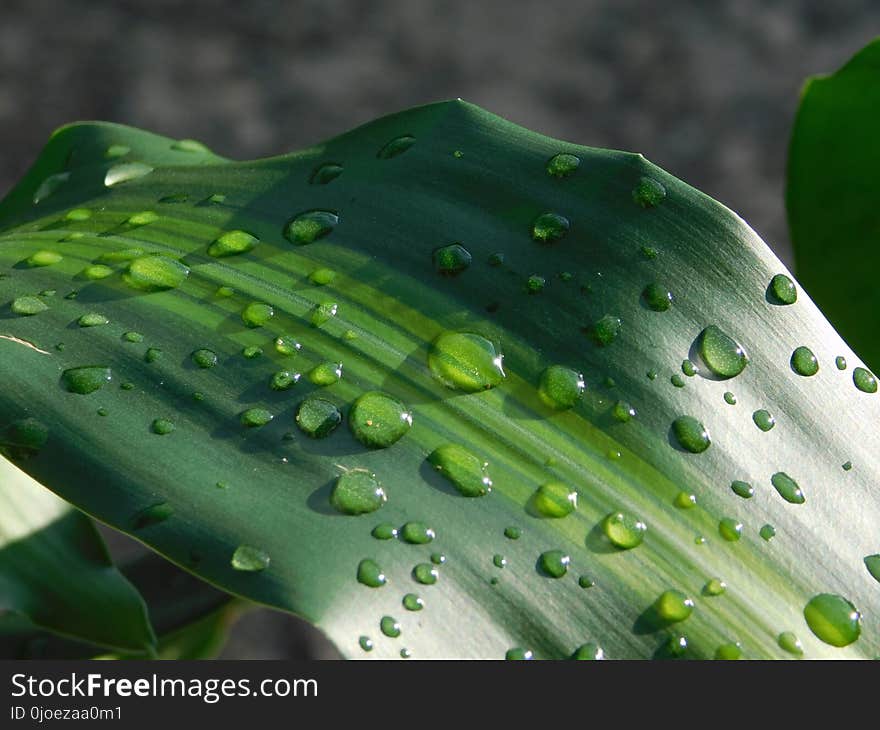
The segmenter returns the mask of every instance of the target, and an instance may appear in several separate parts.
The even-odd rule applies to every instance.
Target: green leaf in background
[[[144,604],[138,592],[114,567],[102,540],[90,520],[37,483],[5,459],[0,458],[0,616],[10,616],[61,635],[105,647],[142,654],[151,652],[155,641]],[[19,422],[12,432],[21,434],[29,424]]]
[[[880,140],[877,133],[876,117],[880,102],[880,42],[879,38],[857,54],[835,74],[810,78],[805,85],[793,132],[789,156],[787,199],[788,216],[799,278],[841,334],[873,368],[880,367],[880,333],[877,326],[880,313],[880,288],[877,284],[877,270],[880,265],[880,179]]]
[[[602,651],[608,657],[863,657],[880,651],[880,590],[863,560],[878,552],[878,396],[855,388],[850,375],[860,363],[770,251],[738,216],[636,155],[587,148],[542,137],[461,101],[426,106],[384,118],[303,152],[254,162],[227,163],[195,147],[112,124],[73,125],[57,132],[34,167],[0,207],[2,290],[0,415],[50,423],[47,442],[23,466],[83,510],[134,536],[188,570],[233,593],[307,617],[351,657],[589,657]]]

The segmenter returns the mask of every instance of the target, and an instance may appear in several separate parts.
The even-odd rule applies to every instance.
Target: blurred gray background
[[[582,144],[637,151],[736,210],[790,263],[783,199],[787,143],[800,88],[807,75],[834,70],[880,31],[880,4],[875,0],[692,1],[584,0],[569,3],[550,0],[252,0],[245,2],[148,0],[1,0],[0,11],[0,196],[23,174],[55,127],[72,120],[97,119],[126,123],[174,137],[195,137],[226,157],[247,158],[277,154],[320,141],[381,115],[430,101],[460,97],[536,131]],[[333,656],[331,646],[290,618],[265,612],[246,617],[234,632],[225,656],[265,658]]]

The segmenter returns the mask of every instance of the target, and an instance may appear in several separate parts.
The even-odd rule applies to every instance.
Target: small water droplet
[[[275,348],[278,353],[284,355],[294,355],[301,349],[301,345],[294,337],[287,335],[283,335],[276,338],[274,341]]]
[[[109,324],[110,320],[105,315],[94,312],[90,312],[80,316],[77,322],[79,326],[85,328],[105,325]]]
[[[753,415],[753,420],[755,424],[761,431],[766,432],[770,431],[775,425],[775,419],[767,410],[762,409],[754,411]]]
[[[132,331],[128,331],[123,334],[122,338],[125,342],[132,343],[139,343],[143,341],[144,337],[141,333],[136,332]]]
[[[312,271],[309,275],[309,281],[316,286],[324,286],[328,285],[334,281],[336,277],[336,272],[329,268],[323,267]]]
[[[151,431],[157,435],[166,435],[172,433],[175,429],[175,425],[170,419],[160,418],[154,420],[151,425]]]
[[[712,578],[705,583],[702,590],[703,595],[710,597],[716,597],[726,593],[727,586],[725,582],[719,578]]]
[[[727,643],[718,646],[715,651],[714,658],[716,660],[725,660],[729,661],[734,660],[739,660],[742,655],[742,649],[739,643]]]
[[[415,144],[416,138],[412,135],[407,134],[394,138],[384,145],[377,153],[377,157],[381,159],[390,159],[399,155],[405,152]]]
[[[853,467],[853,466],[852,462],[848,460],[842,464],[842,469],[845,471],[850,471]]]
[[[371,652],[374,646],[373,641],[369,637],[365,636],[361,636],[358,641],[360,648],[365,652]]]
[[[506,652],[505,659],[509,661],[532,660],[534,657],[532,651],[521,647],[515,647],[510,649]]]
[[[617,401],[612,410],[612,415],[615,420],[622,423],[625,423],[629,421],[637,415],[636,411],[627,401]]]
[[[145,353],[144,358],[145,362],[149,363],[153,363],[157,361],[162,357],[163,352],[160,348],[149,347]]]
[[[541,571],[547,576],[558,579],[562,577],[567,573],[570,562],[570,556],[565,553],[561,550],[552,550],[543,552],[539,557],[538,562]]]
[[[784,651],[795,656],[802,656],[804,653],[803,647],[798,637],[792,632],[786,631],[779,634],[777,638],[777,645]]]
[[[135,515],[132,525],[134,530],[140,530],[163,522],[173,515],[173,508],[166,502],[156,504],[152,505]]]
[[[305,400],[300,404],[296,417],[296,423],[301,430],[312,438],[323,438],[329,435],[342,421],[342,415],[337,407],[331,402],[321,398],[312,397]]]
[[[777,274],[772,278],[768,287],[768,294],[770,299],[776,303],[786,305],[794,304],[797,300],[797,289],[793,281],[786,274]]]
[[[453,485],[462,496],[469,497],[480,497],[491,491],[492,481],[488,472],[488,463],[482,460],[466,448],[455,444],[446,444],[435,449],[427,458],[428,462]]]
[[[379,391],[370,391],[360,396],[351,407],[349,414],[349,425],[354,436],[363,444],[372,448],[386,448],[394,444],[408,432],[412,425],[412,414],[402,403],[388,395]]]
[[[240,423],[247,428],[256,428],[264,426],[270,422],[275,417],[269,411],[263,408],[256,407],[248,409],[240,414]]]
[[[844,356],[837,356],[835,359],[835,363],[838,370],[845,370],[847,366],[847,362]]]
[[[360,561],[357,570],[357,581],[362,584],[369,587],[377,588],[386,584],[387,580],[385,575],[377,563],[371,559],[364,559]]]
[[[762,539],[766,541],[770,541],[775,537],[776,533],[775,527],[769,524],[765,524],[760,528],[759,533]]]
[[[314,384],[323,387],[329,386],[338,382],[342,377],[342,363],[336,362],[326,362],[317,365],[309,372],[308,376],[310,381]]]
[[[316,304],[313,308],[310,317],[310,323],[312,327],[320,327],[338,314],[338,303],[329,301]]]
[[[747,482],[739,480],[736,480],[731,483],[731,489],[736,495],[745,499],[751,499],[754,495],[754,489],[752,485]]]
[[[684,593],[678,590],[671,589],[663,592],[654,603],[654,607],[659,617],[665,622],[671,623],[684,621],[693,613],[694,604],[693,600]]]
[[[505,376],[502,366],[503,356],[497,353],[494,345],[488,340],[476,334],[461,332],[445,332],[434,340],[428,354],[428,363],[433,375],[447,387],[472,392],[489,389],[500,384]]]
[[[198,154],[210,154],[211,150],[206,145],[199,141],[194,139],[184,138],[186,139],[175,140],[170,146],[171,149],[184,152]]]
[[[185,265],[176,260],[160,254],[137,257],[129,263],[123,274],[123,278],[126,283],[134,288],[146,291],[158,291],[176,288],[182,284],[189,275],[190,271]]]
[[[679,374],[675,374],[671,376],[670,381],[672,385],[678,388],[683,388],[686,384],[683,378]]]
[[[509,526],[505,528],[504,533],[505,537],[512,540],[518,540],[521,536],[522,532],[520,528],[513,526]]]
[[[591,576],[585,575],[581,575],[578,579],[578,584],[580,588],[584,589],[588,589],[593,587],[596,585],[596,581]]]
[[[561,482],[549,482],[538,487],[531,497],[531,504],[534,509],[543,516],[551,518],[562,518],[574,511],[577,506],[577,492]]]
[[[531,295],[539,293],[543,290],[546,284],[546,279],[541,276],[533,274],[534,275],[529,276],[526,282],[526,292]]]
[[[104,186],[109,187],[143,177],[153,171],[152,167],[140,162],[127,162],[113,165],[107,171],[104,178]]]
[[[390,523],[381,523],[376,525],[371,532],[372,537],[379,540],[388,540],[397,538],[398,532],[396,528]]]
[[[701,453],[708,449],[711,444],[711,438],[706,428],[696,418],[689,416],[680,416],[673,421],[672,427],[674,435],[682,448],[691,453]]]
[[[438,273],[445,276],[454,276],[459,274],[469,267],[472,261],[472,257],[468,250],[458,243],[452,244],[440,247],[434,250],[433,257],[434,266]]]
[[[379,509],[387,500],[387,496],[375,474],[365,469],[352,469],[339,476],[329,496],[330,504],[341,513],[349,515],[358,515],[372,513]]]
[[[837,647],[843,647],[853,643],[859,638],[861,631],[861,614],[850,601],[840,595],[823,593],[815,596],[804,607],[804,617],[813,634],[825,643]]]
[[[621,549],[632,549],[640,545],[643,541],[647,528],[646,524],[637,517],[631,514],[620,511],[610,513],[603,519],[601,526],[604,534],[612,544]]]
[[[776,472],[771,478],[771,482],[779,494],[788,502],[794,504],[803,504],[805,501],[805,496],[796,481],[784,472]]]
[[[67,212],[64,217],[65,221],[78,222],[88,220],[92,215],[92,210],[85,208],[74,208]],[[79,238],[84,234],[80,233],[78,235],[70,234],[66,238],[73,241],[75,238]]]
[[[619,333],[622,325],[620,318],[612,315],[605,315],[594,323],[590,330],[590,334],[596,345],[603,346],[608,346],[615,340]]]
[[[585,384],[583,375],[572,369],[559,365],[553,365],[544,370],[541,376],[538,388],[539,395],[544,403],[552,408],[561,410],[572,408],[580,399],[585,389]]]
[[[419,563],[413,569],[413,578],[419,583],[425,585],[432,585],[437,582],[439,574],[436,568],[430,563]]]
[[[218,357],[216,353],[209,349],[198,349],[191,354],[192,361],[200,368],[206,369],[214,367],[218,361]]]
[[[790,360],[790,364],[793,371],[799,375],[808,377],[814,375],[819,371],[819,367],[817,359],[811,350],[805,346],[800,346],[793,351]]]
[[[436,536],[435,531],[423,523],[419,522],[407,522],[400,530],[399,534],[403,541],[410,544],[426,544],[431,542]]]
[[[504,263],[505,259],[505,253],[497,252],[492,254],[488,257],[487,261],[490,266],[496,267],[500,266]]]
[[[94,281],[102,280],[109,277],[114,273],[113,269],[108,266],[101,264],[93,264],[84,268],[80,274],[85,278]]]
[[[270,556],[263,550],[259,548],[247,545],[240,545],[234,552],[231,560],[231,564],[233,568],[240,571],[253,572],[257,572],[262,571],[269,567],[270,561]]]
[[[127,155],[130,151],[130,147],[120,144],[112,144],[106,149],[104,156],[108,159],[120,157]]]
[[[13,300],[10,306],[12,312],[17,315],[22,316],[32,316],[48,310],[49,308],[42,300],[34,296],[21,296]]]
[[[674,502],[675,506],[682,509],[690,509],[696,506],[697,502],[697,498],[694,494],[683,491],[679,491],[676,496]]]
[[[742,523],[733,518],[726,517],[721,519],[718,526],[719,533],[724,540],[731,542],[739,541],[742,535],[743,527]]]
[[[316,168],[312,174],[309,181],[312,184],[325,185],[331,182],[341,175],[344,169],[341,165],[333,163],[325,163]]]
[[[863,392],[871,394],[876,393],[878,389],[877,381],[874,375],[866,369],[861,367],[856,367],[853,372],[853,382],[857,389]]]
[[[69,392],[84,395],[94,392],[110,381],[112,377],[110,368],[105,366],[84,366],[65,370],[62,374],[61,381],[65,389]]]
[[[507,560],[503,555],[499,554],[494,554],[492,560],[493,564],[496,568],[501,569],[505,568],[507,564]]]
[[[711,372],[720,378],[725,379],[731,378],[740,374],[749,362],[749,358],[745,350],[741,345],[715,325],[710,325],[703,330],[699,337],[699,354]]]
[[[43,200],[49,197],[63,184],[70,178],[70,172],[62,172],[47,176],[41,183],[34,193],[32,200],[35,205],[39,203]]]
[[[245,325],[251,328],[263,327],[271,321],[275,314],[274,309],[271,305],[261,302],[252,302],[245,307],[241,313],[241,318]]]
[[[132,227],[138,227],[150,224],[156,222],[160,217],[154,211],[144,211],[133,214],[126,219],[125,223]]]
[[[29,267],[36,268],[54,265],[62,261],[64,256],[56,252],[48,250],[39,250],[26,259],[26,263]]]
[[[643,208],[652,208],[662,203],[666,196],[666,189],[660,182],[649,177],[641,177],[632,191],[632,197],[634,201]]]
[[[303,245],[310,244],[330,234],[339,223],[339,217],[334,211],[320,210],[311,210],[299,214],[288,223],[284,230],[285,237],[291,242],[297,245]]]
[[[657,312],[665,312],[670,308],[674,300],[673,294],[665,287],[657,283],[649,283],[642,292],[643,299],[649,308]]]
[[[531,231],[532,238],[541,243],[547,244],[558,240],[564,237],[570,229],[570,223],[568,219],[561,215],[552,212],[548,212],[540,215],[533,221]]]
[[[868,571],[873,578],[879,582],[880,582],[880,554],[875,554],[864,557],[864,563]]]
[[[566,153],[559,153],[550,158],[546,166],[546,171],[551,177],[562,178],[567,177],[574,173],[578,168],[580,164],[580,158],[574,155]]]
[[[289,389],[298,382],[301,377],[300,373],[288,371],[278,371],[271,376],[269,384],[270,389],[277,391],[283,391]]]
[[[731,392],[728,391],[724,393],[724,399],[727,404],[731,405],[735,405],[737,402],[736,396]]]
[[[207,252],[210,256],[219,258],[231,256],[245,253],[251,250],[259,243],[259,239],[255,236],[247,232],[240,230],[232,230],[223,233],[209,245]]]
[[[693,377],[697,374],[698,370],[697,366],[689,359],[682,360],[681,369],[683,374],[689,377]]]
[[[412,593],[406,593],[402,600],[402,604],[407,611],[419,611],[423,609],[425,604],[423,599],[416,594]]]

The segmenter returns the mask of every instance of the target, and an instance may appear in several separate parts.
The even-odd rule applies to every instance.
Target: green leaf
[[[880,289],[877,285],[877,272],[880,265],[880,211],[878,207],[880,154],[875,121],[880,101],[880,43],[880,39],[872,42],[835,73],[811,78],[805,84],[794,127],[789,154],[787,198],[788,216],[799,278],[840,333],[873,368],[880,368],[880,338],[877,334],[877,322],[880,315]]]
[[[0,457],[0,615],[46,629],[64,636],[102,646],[142,654],[152,650],[154,638],[144,604],[138,592],[115,568],[99,535],[90,520],[38,484],[8,461]]]
[[[464,102],[447,102],[389,116],[303,152],[250,163],[170,159],[171,141],[115,125],[80,124],[61,130],[0,210],[0,253],[5,301],[35,296],[47,310],[2,319],[0,414],[17,419],[26,411],[52,426],[47,444],[24,466],[62,496],[231,593],[300,614],[320,626],[346,655],[380,657],[565,657],[594,642],[613,658],[678,655],[693,656],[787,657],[777,635],[794,631],[809,657],[877,655],[880,591],[862,559],[877,552],[878,396],[858,391],[833,358],[859,362],[803,292],[791,306],[767,300],[767,287],[785,268],[739,217],[637,155],[586,148],[531,133]],[[859,640],[842,649],[820,641],[803,618],[807,602],[822,593],[842,594],[866,616]],[[123,145],[148,173],[106,188],[112,145]],[[797,374],[789,360],[800,345],[814,352],[820,369],[812,377]],[[46,176],[70,175],[36,206],[30,203]],[[26,263],[40,250],[61,253],[64,260],[42,267]],[[109,324],[82,328],[77,322],[88,312],[105,316]],[[158,217],[143,226],[125,222],[146,211]],[[796,367],[809,373],[811,358],[800,350]]]

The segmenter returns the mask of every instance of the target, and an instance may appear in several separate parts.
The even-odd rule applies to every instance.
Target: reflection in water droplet
[[[401,402],[380,391],[370,391],[360,396],[351,407],[349,414],[349,425],[353,434],[361,443],[372,448],[386,448],[394,444],[408,432],[412,425],[412,415]]]
[[[791,356],[790,361],[791,368],[799,375],[808,377],[817,374],[819,367],[816,357],[808,347],[800,346],[794,350]]]
[[[434,376],[446,386],[470,392],[484,390],[499,385],[505,376],[502,366],[503,356],[497,353],[493,343],[479,335],[463,332],[445,332],[434,340],[428,354],[428,364]]]
[[[428,456],[427,461],[454,486],[461,495],[467,497],[480,497],[491,491],[492,481],[488,472],[488,463],[482,460],[470,451],[457,444],[446,444],[437,448]]]
[[[643,542],[647,527],[643,521],[631,514],[623,512],[612,512],[605,517],[601,524],[605,536],[617,547],[623,549],[631,549],[637,547]]]
[[[861,614],[849,600],[840,595],[824,593],[814,596],[806,605],[804,609],[804,617],[810,629],[819,639],[828,644],[837,647],[843,647],[853,643],[859,638],[861,631]]]
[[[259,548],[247,545],[240,545],[234,552],[231,560],[231,564],[233,568],[240,571],[253,572],[257,572],[262,571],[269,567],[270,561],[270,556],[263,550]]]
[[[339,476],[329,496],[330,504],[338,511],[344,514],[355,515],[371,513],[379,509],[387,500],[387,495],[377,479],[375,474],[365,469],[350,469]]]
[[[777,274],[772,278],[767,291],[771,295],[771,299],[777,303],[788,305],[795,303],[797,300],[797,290],[795,284],[789,277],[784,274]]]
[[[781,496],[788,502],[794,504],[803,504],[805,501],[805,496],[796,481],[784,472],[777,472],[771,478],[771,482]]]

